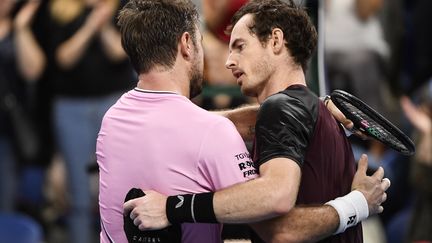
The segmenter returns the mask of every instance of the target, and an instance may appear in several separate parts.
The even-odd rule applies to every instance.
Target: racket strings
[[[399,150],[406,151],[410,150],[398,138],[393,135],[391,131],[374,121],[378,118],[371,117],[360,110],[351,104],[343,100],[339,100],[340,104],[352,115],[351,119],[353,122],[358,124],[359,129],[363,132],[367,131],[374,137],[382,142],[387,143],[391,146]]]

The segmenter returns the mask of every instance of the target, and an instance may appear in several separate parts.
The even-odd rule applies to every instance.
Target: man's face
[[[258,95],[264,88],[267,83],[274,68],[270,61],[271,50],[268,46],[270,45],[263,46],[259,39],[249,31],[249,27],[253,21],[252,14],[247,14],[238,21],[232,30],[229,48],[230,53],[225,66],[232,71],[233,75],[236,79],[238,85],[240,85],[242,93],[248,96],[258,97]]]
[[[202,43],[202,36],[198,28],[196,30],[195,53],[192,67],[190,71],[190,98],[193,98],[201,93],[202,89],[203,79],[204,79],[203,75],[204,65],[204,59]]]

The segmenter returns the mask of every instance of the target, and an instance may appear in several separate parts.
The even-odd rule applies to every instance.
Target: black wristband
[[[166,213],[168,221],[172,224],[181,223],[218,223],[216,219],[215,214],[213,208],[213,197],[214,193],[210,192],[209,193],[191,194],[187,194],[174,196],[170,196],[167,198],[166,209]]]
[[[210,193],[205,193],[195,194],[194,207],[194,211],[196,222],[207,223],[218,223],[218,222],[215,215],[213,205],[213,199],[214,193],[212,192],[208,192]]]

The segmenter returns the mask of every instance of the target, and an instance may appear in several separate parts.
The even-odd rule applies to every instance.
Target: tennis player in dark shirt
[[[245,95],[256,97],[261,106],[259,112],[255,129],[256,137],[253,154],[255,166],[259,169],[260,176],[256,179],[215,192],[166,197],[153,191],[144,189],[146,196],[126,202],[124,208],[141,230],[159,229],[171,224],[187,222],[216,223],[250,223],[263,240],[270,242],[326,241],[331,242],[362,242],[360,221],[383,210],[381,203],[386,200],[385,192],[390,185],[388,179],[383,179],[384,172],[381,167],[371,176],[366,176],[367,156],[362,156],[356,173],[352,152],[342,129],[325,109],[325,105],[307,88],[304,72],[308,62],[315,49],[317,37],[315,29],[305,11],[297,6],[291,1],[286,2],[279,0],[252,0],[238,11],[233,18],[229,48],[230,54],[225,66],[232,72]]]
[[[265,99],[261,106],[257,117],[255,147],[253,156],[255,164],[259,167],[274,158],[287,158],[297,163],[301,170],[300,186],[297,197],[296,205],[315,204],[323,204],[335,198],[348,194],[351,190],[351,185],[355,172],[355,160],[349,143],[342,127],[333,117],[320,99],[303,84],[295,84],[288,87],[288,88]],[[358,224],[342,233],[322,240],[322,242],[363,242],[361,224]]]

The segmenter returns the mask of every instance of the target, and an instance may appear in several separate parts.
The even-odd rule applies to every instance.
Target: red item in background
[[[236,11],[240,9],[243,5],[249,1],[250,0],[232,0],[228,2],[230,3],[227,7],[227,14],[225,15],[225,19],[223,20],[221,25],[217,28],[216,27],[215,33],[218,38],[224,42],[228,43],[230,38],[230,36],[224,33],[226,29],[229,24],[230,24],[232,16],[234,15]]]

